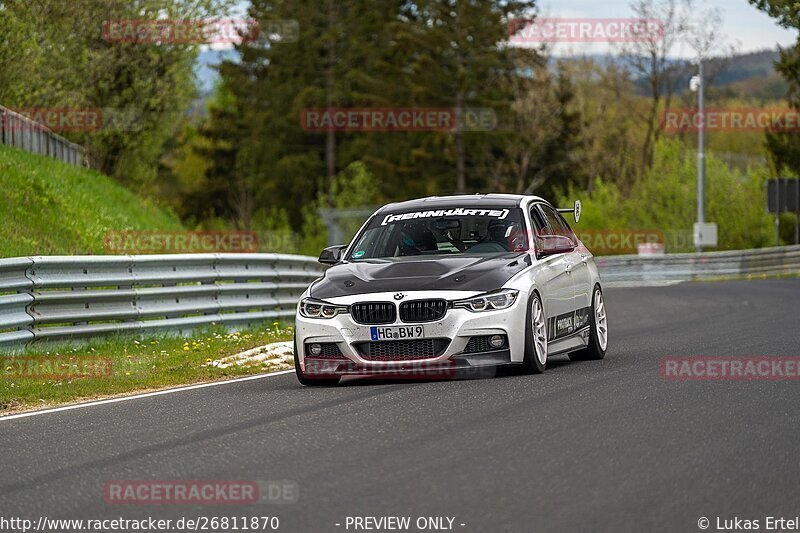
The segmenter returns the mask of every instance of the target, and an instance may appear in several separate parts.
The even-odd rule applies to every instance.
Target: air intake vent
[[[425,359],[437,357],[443,354],[449,344],[449,339],[417,339],[401,341],[383,341],[358,343],[354,345],[364,359],[372,361],[403,361]]]
[[[383,302],[378,302],[374,303],[359,303],[351,305],[350,312],[352,317],[355,322],[363,324],[389,324],[396,321],[396,308],[393,303]]]
[[[443,300],[419,300],[405,302],[400,305],[400,317],[403,322],[429,322],[442,319],[445,315],[448,305],[447,301]]]
[[[346,359],[336,343],[312,343],[305,343],[305,354],[307,357],[311,357],[331,359]],[[319,344],[321,348],[321,352],[316,355],[312,354],[309,347],[314,344]]]
[[[507,340],[503,334],[503,345],[497,348],[491,346],[489,340],[493,335],[487,335],[485,336],[474,336],[470,338],[463,352],[464,353],[479,353],[507,349]]]

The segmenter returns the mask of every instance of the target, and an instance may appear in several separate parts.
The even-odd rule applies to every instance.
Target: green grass
[[[66,164],[52,158],[32,154],[0,144],[0,257],[39,255],[104,254],[104,238],[108,231],[141,230],[180,230],[184,227],[176,216],[140,198],[108,177],[98,172]]]
[[[20,354],[0,356],[0,415],[16,411],[65,403],[192,383],[211,381],[290,368],[285,365],[254,363],[222,369],[208,365],[211,361],[274,342],[292,340],[292,328],[276,323],[251,327],[236,333],[228,333],[224,327],[218,326],[199,331],[189,337],[149,336],[145,337],[111,337],[78,347],[32,347]],[[32,359],[62,363],[71,359],[77,361],[86,358],[96,361],[111,361],[110,372],[96,372],[90,377],[55,379],[51,377],[20,377],[20,373],[14,371],[16,364]]]
[[[763,274],[751,274],[729,275],[723,275],[693,280],[691,281],[698,282],[723,281],[745,281],[756,280],[779,279],[785,279],[800,278],[800,272],[783,272],[785,273]]]
[[[92,341],[80,347],[35,346],[16,356],[0,354],[0,414],[64,403],[199,382],[210,381],[280,369],[285,366],[254,364],[223,369],[207,366],[207,362],[273,342],[291,340],[292,330],[274,323],[229,335],[223,327],[207,329],[185,338],[164,335],[141,337],[109,337]],[[0,144],[0,257],[40,255],[106,254],[104,237],[110,232],[139,230],[179,231],[186,229],[175,215],[139,197],[112,179],[96,171],[73,166]],[[63,363],[84,359],[111,360],[110,374],[67,379],[57,375],[35,379],[14,374],[13,367],[25,358]]]

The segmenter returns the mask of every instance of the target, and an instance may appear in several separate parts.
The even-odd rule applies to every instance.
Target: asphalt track
[[[666,381],[659,374],[659,361],[665,355],[800,355],[800,279],[681,284],[667,287],[606,289],[612,346],[605,361],[573,363],[563,356],[552,359],[544,376],[505,375],[491,379],[379,383],[359,381],[334,388],[304,388],[288,375],[0,422],[0,517],[88,518],[274,515],[280,517],[280,531],[344,531],[347,516],[411,516],[454,517],[454,531],[699,531],[698,518],[708,516],[715,531],[715,517],[759,519],[763,530],[765,516],[796,517],[800,512],[800,381]],[[114,479],[290,480],[299,486],[299,502],[289,504],[203,507],[190,505],[114,505],[104,502],[103,485]]]

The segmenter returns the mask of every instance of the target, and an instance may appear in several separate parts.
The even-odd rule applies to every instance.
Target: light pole
[[[705,221],[704,208],[704,192],[705,168],[706,170],[704,148],[705,150],[705,128],[704,105],[704,92],[703,65],[702,56],[698,55],[698,75],[693,77],[690,82],[690,86],[691,90],[698,92],[698,168],[697,191],[697,223],[702,225]],[[702,252],[703,248],[699,243],[697,246],[697,252]]]

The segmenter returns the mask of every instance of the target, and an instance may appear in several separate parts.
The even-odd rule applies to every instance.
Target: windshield
[[[521,210],[493,207],[483,207],[479,209],[461,208],[417,211],[382,214],[373,218],[363,232],[357,237],[348,259],[356,261],[369,259],[427,255],[475,254],[486,255],[528,250],[528,244]]]

